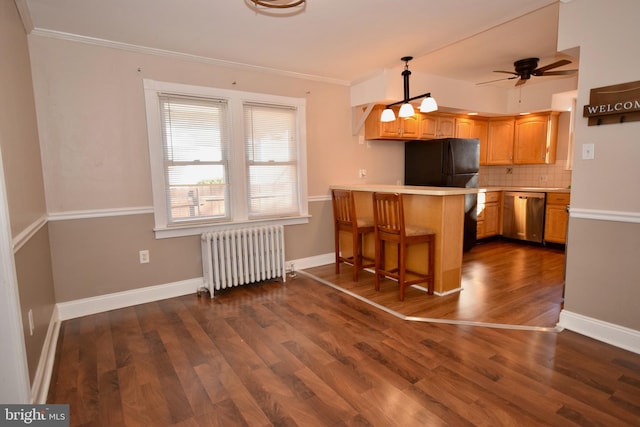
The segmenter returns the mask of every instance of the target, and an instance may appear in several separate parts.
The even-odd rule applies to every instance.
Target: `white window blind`
[[[297,118],[297,111],[293,107],[251,103],[244,103],[243,107],[247,182],[248,214],[250,218],[293,215],[299,214],[300,210],[298,192],[298,138],[296,130]]]
[[[309,223],[306,177],[306,99],[157,81],[144,79],[155,228],[156,238],[166,238],[193,235],[219,228],[229,228],[273,224],[293,225]]]
[[[161,94],[159,97],[160,103],[164,158],[164,169],[167,209],[167,219],[169,224],[176,224],[201,220],[223,220],[229,218],[229,196],[228,168],[229,134],[227,117],[228,109],[226,100]]]

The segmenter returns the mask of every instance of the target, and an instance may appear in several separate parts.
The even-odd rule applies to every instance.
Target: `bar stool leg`
[[[398,260],[400,295],[399,297],[400,301],[404,301],[406,280],[406,253],[407,249],[405,245],[398,243]]]

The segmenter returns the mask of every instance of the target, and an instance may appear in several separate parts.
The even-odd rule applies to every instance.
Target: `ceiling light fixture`
[[[268,8],[283,9],[291,8],[302,5],[307,1],[305,0],[249,0],[256,5],[263,6]]]
[[[401,101],[387,105],[381,116],[381,122],[390,122],[396,120],[395,114],[391,108],[396,105],[402,104],[398,114],[402,118],[412,117],[415,113],[413,106],[409,102],[420,98],[424,98],[419,108],[420,112],[426,113],[438,110],[437,104],[434,98],[432,98],[430,93],[426,93],[415,97],[409,98],[409,77],[411,73],[408,68],[408,62],[414,58],[410,56],[405,56],[400,59],[405,62],[405,67],[402,73],[404,85],[404,99]]]

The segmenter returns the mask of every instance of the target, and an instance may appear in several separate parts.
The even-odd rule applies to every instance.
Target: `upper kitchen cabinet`
[[[513,163],[514,145],[514,134],[515,120],[513,117],[501,118],[490,118],[488,122],[488,139],[486,157],[486,165],[508,165]]]
[[[515,128],[513,154],[513,164],[553,164],[556,160],[556,156],[558,125],[558,119],[559,113],[555,112],[548,112],[534,114],[518,117],[515,121]]]
[[[371,140],[379,139],[392,140],[398,140],[419,139],[421,119],[420,113],[406,119],[398,117],[398,109],[393,109],[397,119],[392,122],[381,122],[380,119],[382,112],[386,107],[382,105],[376,105],[372,110],[365,122],[365,138]]]
[[[474,119],[463,117],[457,117],[455,120],[455,137],[460,138],[476,138],[480,140],[480,165],[487,165],[488,127],[489,123],[487,119],[474,118]]]
[[[421,115],[421,122],[419,139],[432,139],[454,137],[455,133],[455,116],[451,115],[430,113]]]

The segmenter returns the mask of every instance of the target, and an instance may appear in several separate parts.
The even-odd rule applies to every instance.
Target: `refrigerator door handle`
[[[451,175],[456,175],[456,171],[455,166],[456,165],[455,161],[455,157],[452,144],[448,142],[447,147],[448,145],[449,159],[448,166],[451,170]]]

